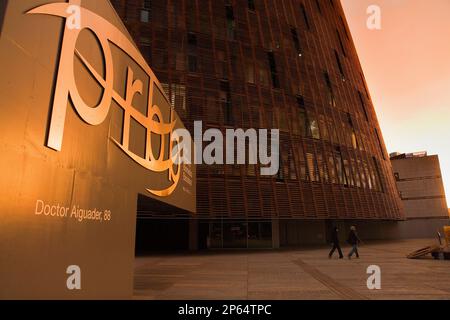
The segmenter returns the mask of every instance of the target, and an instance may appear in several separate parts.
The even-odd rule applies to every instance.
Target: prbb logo
[[[74,108],[83,121],[90,125],[95,126],[102,124],[108,116],[113,99],[123,109],[124,115],[122,137],[121,141],[113,140],[116,145],[129,157],[145,169],[159,173],[168,173],[170,186],[163,190],[156,190],[146,189],[151,193],[160,197],[165,197],[171,195],[177,187],[181,173],[181,164],[173,163],[178,155],[164,156],[180,142],[172,135],[177,121],[168,99],[155,75],[133,43],[116,27],[104,18],[85,8],[79,7],[76,13],[82,18],[77,20],[77,28],[68,23],[65,24],[52,110],[49,127],[49,133],[46,145],[57,151],[61,151],[68,103],[70,98]],[[111,45],[116,46],[132,59],[146,74],[149,78],[149,88],[144,88],[141,80],[135,78],[132,68],[128,65],[127,74],[125,96],[123,97],[115,91],[114,86],[115,73]],[[101,87],[103,91],[99,103],[95,106],[88,106],[81,96],[76,83],[74,73],[74,56],[75,54]],[[89,29],[98,41],[103,55],[104,71],[104,77],[98,73],[93,66],[75,46],[81,30]],[[44,14],[69,19],[73,13],[72,7],[79,5],[79,1],[72,0],[67,3],[53,3],[40,6],[27,12],[27,14]],[[146,129],[146,136],[145,157],[139,156],[129,150],[131,117]],[[147,114],[145,115],[133,107],[133,98],[137,95],[143,95],[144,89],[148,90]],[[157,90],[164,99],[164,106],[153,105],[153,97]],[[155,156],[151,138],[153,134],[160,137],[160,145]],[[165,107],[170,112],[169,121],[165,124],[161,107]]]

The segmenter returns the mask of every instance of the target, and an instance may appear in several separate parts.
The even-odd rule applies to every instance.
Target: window
[[[291,28],[291,32],[292,38],[296,51],[299,56],[302,56],[302,52],[300,43],[298,35],[296,28],[292,27]]]
[[[252,11],[255,11],[256,10],[254,0],[248,0],[248,9]]]
[[[140,21],[143,23],[148,23],[150,20],[150,14],[148,10],[141,10]]]
[[[375,127],[375,133],[378,143],[380,151],[381,154],[384,160],[386,160],[386,159],[383,147],[380,136],[377,129]]]
[[[377,190],[384,193],[384,187],[382,181],[382,177],[379,165],[377,160],[374,156],[373,158],[373,162],[375,174],[376,177],[375,178],[376,183],[378,186]]]
[[[292,148],[289,147],[288,159],[289,177],[290,180],[297,180],[297,177],[295,163],[294,155],[292,151]]]
[[[226,11],[227,29],[227,35],[229,40],[234,40],[235,38],[235,24],[234,11],[232,6],[231,5],[227,5],[226,7]]]
[[[247,82],[253,84],[255,83],[254,66],[253,60],[249,59],[246,62],[246,78]]]
[[[297,99],[297,103],[299,107],[304,107],[305,105],[305,101],[303,96],[301,95],[299,95],[295,98]]]
[[[324,72],[323,74],[325,83],[328,89],[329,102],[329,106],[330,105],[334,107],[336,105],[335,98],[332,85],[328,72]]]
[[[358,94],[360,102],[361,108],[366,119],[366,121],[369,121],[369,119],[368,115],[364,101],[364,100],[360,91],[358,91]]]
[[[144,0],[142,10],[141,8],[140,17],[140,21],[144,23],[146,23],[150,22],[151,14],[151,0]]]
[[[330,175],[331,181],[333,184],[337,184],[338,182],[336,173],[336,169],[335,162],[334,158],[331,153],[328,153],[328,167]]]
[[[341,37],[339,32],[336,28],[336,30],[338,41],[340,45],[341,51],[342,49],[342,53],[345,57],[346,55],[346,53]]]
[[[151,8],[151,0],[144,0],[143,3],[143,8],[146,9],[150,10]]]
[[[343,160],[345,173],[347,180],[347,184],[351,186],[354,186],[354,181],[351,173],[349,160],[345,159]]]
[[[364,161],[364,169],[367,179],[368,188],[371,189],[373,189],[372,179],[368,164],[366,163],[368,162]]]
[[[341,75],[342,79],[345,79],[345,76],[342,64],[341,65],[341,61],[338,53],[335,49],[334,52],[334,53],[337,65]]]
[[[340,19],[342,27],[345,33],[347,39],[350,40],[350,39],[346,26],[342,17],[341,15],[340,18]]]
[[[330,136],[328,131],[326,119],[325,115],[321,114],[319,116],[319,127],[322,139],[329,141],[330,140]]]
[[[300,135],[303,137],[308,137],[310,136],[309,131],[310,133],[309,124],[309,123],[306,111],[304,107],[299,109],[299,122],[300,128],[299,126]]]
[[[309,173],[309,174],[311,181],[316,182],[320,182],[320,177],[317,163],[316,158],[315,158],[313,153],[309,153],[309,151],[306,155],[307,162]]]
[[[269,78],[267,66],[267,62],[263,59],[258,61],[258,69],[259,81],[260,85],[264,86],[265,87],[269,86]]]
[[[302,96],[298,96],[297,98],[297,102],[299,111],[298,113],[299,119],[299,132],[302,137],[309,137],[310,135],[310,128],[307,113],[305,108],[304,101]]]
[[[313,112],[308,112],[308,118],[309,120],[311,137],[314,139],[320,139],[320,133],[319,124],[316,117]]]
[[[146,61],[151,65],[151,39],[146,37],[141,37],[139,41],[140,49],[141,52]]]
[[[181,115],[187,114],[186,113],[187,109],[186,108],[186,86],[181,84],[172,83],[172,84],[161,83],[162,86],[165,93],[169,99],[172,107]]]
[[[348,124],[350,128],[350,137],[352,146],[354,149],[358,149],[358,143],[356,133],[351,116],[348,112],[347,114]]]
[[[346,173],[344,167],[344,162],[342,156],[341,150],[338,146],[338,148],[335,148],[335,156],[337,172],[337,175],[339,183],[343,185],[348,185],[348,183]]]
[[[280,86],[278,77],[276,64],[275,57],[274,53],[271,51],[267,53],[268,57],[269,64],[272,82],[273,87],[275,88],[279,88]]]
[[[218,75],[217,73],[218,78],[224,79],[228,79],[228,65],[226,57],[225,52],[221,50],[217,50],[216,53],[217,59],[216,63],[217,69]]]
[[[306,181],[308,180],[306,168],[305,158],[303,148],[304,147],[300,144],[296,144],[294,147],[294,154],[296,158],[298,165],[298,169],[299,179],[302,180]]]
[[[193,55],[188,55],[188,71],[194,73],[198,71],[197,56]]]
[[[362,162],[359,158],[357,161],[359,170],[360,172],[361,186],[362,188],[366,188],[367,184],[366,183],[366,176],[364,171],[364,167]]]
[[[329,183],[328,171],[327,170],[326,163],[323,158],[323,155],[319,153],[317,155],[317,162],[318,164],[320,177],[323,182],[328,183]]]
[[[184,71],[185,69],[185,61],[186,63],[185,55],[182,53],[178,52],[175,57],[176,61],[175,62],[175,69],[178,71]]]
[[[194,73],[198,71],[197,49],[197,36],[195,33],[189,32],[187,36],[188,46],[188,54],[187,58],[188,62],[188,71]]]
[[[366,84],[363,74],[360,71],[361,82],[362,80],[363,85],[367,98],[370,98],[368,90]]]
[[[321,15],[322,13],[322,8],[321,10],[320,0],[315,0],[316,5],[318,10]]]
[[[312,29],[310,27],[310,25],[309,20],[306,9],[304,5],[305,4],[301,4],[301,8],[304,19],[305,25],[306,25],[308,30]]]
[[[299,122],[299,131],[301,136],[315,139],[319,139],[321,138],[319,126],[319,123],[314,113],[310,111],[306,111],[303,98],[302,96],[298,96],[297,98]]]
[[[351,163],[353,170],[355,183],[356,187],[360,188],[361,186],[361,182],[360,177],[358,171],[357,163],[355,159],[351,159]]]
[[[283,158],[283,154],[279,154],[279,169],[276,175],[276,179],[279,181],[284,181],[285,177],[284,166],[285,162]]]
[[[231,98],[231,93],[229,83],[228,81],[221,81],[220,84],[220,101],[225,125],[232,125],[233,123],[232,103]]]
[[[188,43],[189,47],[195,47],[196,49],[197,45],[197,35],[195,33],[189,32],[188,35]]]

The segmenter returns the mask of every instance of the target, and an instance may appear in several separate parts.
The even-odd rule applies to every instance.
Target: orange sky
[[[404,152],[427,151],[430,154],[439,154],[447,198],[447,203],[450,207],[450,0],[341,0],[344,8],[365,74],[389,153],[395,151]],[[382,30],[369,30],[366,26],[367,15],[366,11],[369,5],[380,5],[382,16]]]

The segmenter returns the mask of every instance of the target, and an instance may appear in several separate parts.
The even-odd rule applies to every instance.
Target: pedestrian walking
[[[355,255],[356,253],[356,257],[359,258],[358,246],[361,241],[356,231],[356,227],[354,226],[353,225],[350,229],[350,231],[347,242],[353,247],[348,255],[348,257],[350,260],[354,253]]]
[[[331,259],[336,249],[338,250],[340,260],[341,258],[342,260],[344,256],[340,247],[339,238],[338,234],[339,230],[337,227],[334,227],[332,232],[331,235],[331,241],[333,246],[329,254],[329,258]]]

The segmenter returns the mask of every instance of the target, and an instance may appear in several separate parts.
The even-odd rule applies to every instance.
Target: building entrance
[[[271,221],[222,220],[208,222],[209,230],[209,234],[207,238],[207,248],[212,249],[241,249],[264,248],[272,248],[272,225]]]
[[[135,255],[144,255],[153,252],[176,251],[185,251],[189,249],[189,220],[191,215],[187,212],[183,210],[144,196],[139,195],[138,199],[137,208],[136,234],[135,251]]]

